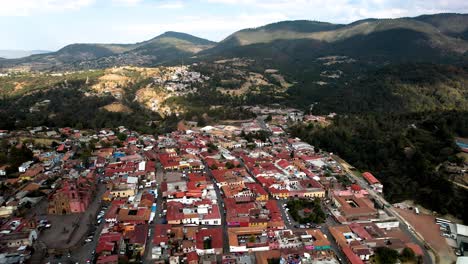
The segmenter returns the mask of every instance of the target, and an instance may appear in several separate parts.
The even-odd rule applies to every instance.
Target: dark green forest
[[[425,207],[443,214],[450,213],[468,222],[468,191],[454,187],[447,179],[436,171],[437,165],[444,161],[464,162],[454,155],[460,151],[454,142],[454,136],[468,136],[468,112],[447,111],[449,112],[430,112],[406,114],[378,114],[346,115],[340,116],[334,120],[333,124],[325,128],[312,125],[306,126],[301,125],[290,128],[292,134],[320,148],[334,153],[345,159],[359,169],[371,171],[384,185],[384,195],[392,203],[412,198]]]

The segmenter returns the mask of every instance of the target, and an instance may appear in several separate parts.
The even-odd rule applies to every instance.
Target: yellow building
[[[127,198],[135,195],[135,189],[131,188],[117,188],[111,190],[110,193],[113,198],[118,198],[122,197]]]

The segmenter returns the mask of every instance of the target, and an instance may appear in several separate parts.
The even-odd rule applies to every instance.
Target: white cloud
[[[174,17],[173,22],[161,23],[133,24],[120,26],[112,29],[128,36],[132,35],[136,39],[147,39],[168,31],[175,31],[188,33],[201,36],[206,35],[214,36],[216,35],[218,39],[225,37],[229,34],[242,29],[256,27],[270,23],[288,19],[288,17],[283,14],[278,12],[273,13],[257,14],[248,14],[246,13],[235,16],[188,16]]]
[[[315,0],[204,0],[205,3],[210,3],[240,7],[273,12],[278,11],[296,19],[301,18],[316,20],[346,23],[365,18],[393,18],[405,16],[416,16],[422,14],[429,14],[447,12],[451,12],[464,13],[468,12],[468,1],[456,0],[414,0],[410,1],[406,0],[335,0],[331,1]]]
[[[0,16],[26,16],[31,15],[36,13],[53,12],[57,12],[69,10],[76,10],[93,4],[96,0],[2,0],[0,10]]]
[[[135,0],[111,0],[111,1],[114,5],[121,6],[127,6],[136,7],[144,5],[146,7],[152,8],[152,7],[156,8],[167,9],[179,9],[185,7],[184,3],[180,1],[169,0],[157,1],[153,1]]]
[[[158,8],[167,9],[178,9],[183,8],[186,6],[181,2],[166,2],[168,3],[163,3],[157,6]]]
[[[135,6],[143,1],[141,0],[112,0],[113,3],[119,5],[131,6]]]

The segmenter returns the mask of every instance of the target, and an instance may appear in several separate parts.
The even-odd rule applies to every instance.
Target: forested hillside
[[[468,222],[468,194],[466,190],[455,187],[442,175],[435,171],[436,166],[447,159],[457,163],[464,162],[454,155],[459,151],[453,140],[454,135],[464,137],[468,136],[468,112],[443,112],[400,114],[376,114],[346,115],[336,118],[331,126],[325,128],[310,126],[296,126],[291,129],[292,134],[301,138],[321,148],[334,153],[345,159],[360,170],[372,171],[383,183],[385,197],[391,202],[398,202],[408,199],[412,199],[426,207],[443,214],[450,213]]]
[[[376,112],[389,113],[421,112],[439,110],[451,110],[468,111],[468,72],[466,66],[460,66],[433,64],[409,63],[411,64],[392,64],[382,68],[359,71],[355,69],[339,68],[344,74],[343,78],[331,81],[325,86],[316,84],[314,80],[308,80],[293,87],[289,91],[294,101],[300,104],[307,105],[313,102],[319,102],[318,109],[323,112],[358,113]]]

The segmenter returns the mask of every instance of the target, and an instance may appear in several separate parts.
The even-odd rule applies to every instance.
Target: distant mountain
[[[9,59],[13,59],[25,57],[32,55],[39,54],[49,53],[52,51],[40,50],[30,50],[32,51],[24,50],[0,50],[0,58]]]
[[[221,42],[215,48],[201,52],[208,56],[229,57],[258,55],[260,57],[296,60],[309,60],[320,56],[335,55],[346,55],[369,59],[394,60],[419,60],[430,61],[434,59],[460,57],[468,51],[468,42],[465,37],[468,24],[468,15],[449,14],[423,16],[414,18],[384,19],[368,19],[359,21],[346,25],[339,25],[310,21],[289,21],[276,23],[253,29],[242,30],[234,33]]]
[[[441,33],[457,38],[461,38],[468,41],[468,14],[451,14],[443,13],[445,14],[426,15],[418,16],[413,19],[430,24],[438,29]]]
[[[19,66],[39,70],[89,68],[101,68],[122,65],[150,65],[159,64],[196,54],[200,51],[213,47],[215,42],[199,38],[188,34],[175,32],[167,32],[150,40],[133,44],[72,44],[64,47],[56,52],[34,55],[23,58],[2,61],[0,67],[6,68]]]
[[[188,58],[204,50],[214,47],[216,43],[211,41],[193,36],[188,34],[175,32],[167,32],[150,40],[134,44],[124,52],[112,55],[113,56],[103,56],[95,60],[81,62],[79,66],[89,68],[99,68],[120,65],[157,65],[182,60],[180,59]]]

